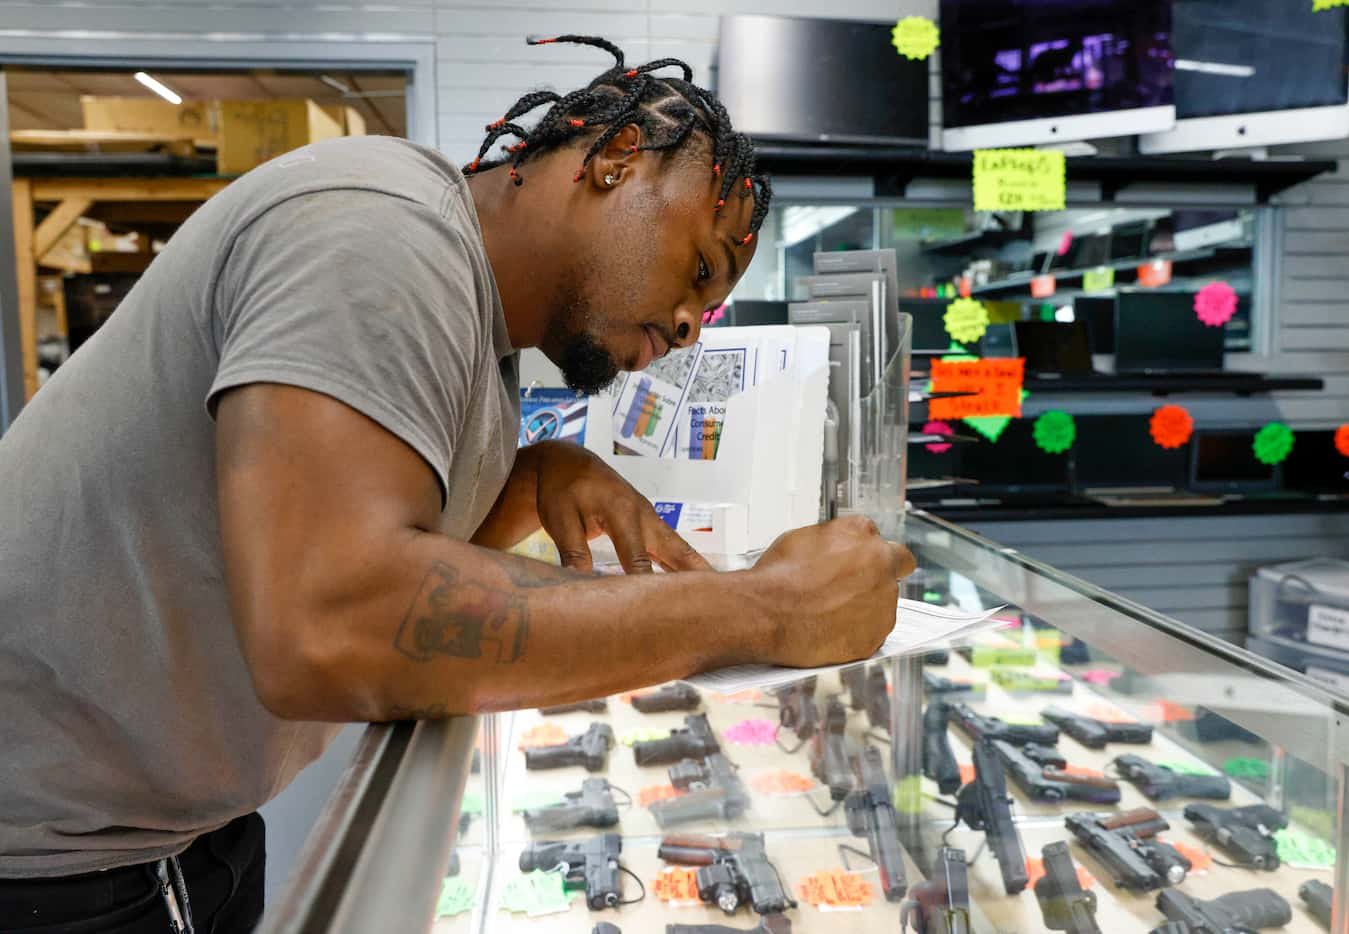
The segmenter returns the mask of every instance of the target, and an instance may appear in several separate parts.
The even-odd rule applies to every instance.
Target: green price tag
[[[1294,432],[1285,424],[1280,422],[1271,422],[1262,427],[1257,433],[1253,442],[1253,452],[1257,460],[1266,465],[1273,466],[1282,463],[1290,454],[1295,442]]]
[[[1058,410],[1051,410],[1040,415],[1036,420],[1033,427],[1033,436],[1037,446],[1048,453],[1055,454],[1064,453],[1072,447],[1076,436],[1075,422],[1071,414]]]
[[[1113,267],[1103,266],[1085,270],[1083,278],[1083,290],[1089,292],[1105,291],[1113,287],[1115,279],[1115,271]]]
[[[557,872],[543,872],[537,870],[511,879],[502,888],[500,902],[502,909],[516,913],[524,913],[531,917],[568,911],[575,893],[566,892],[562,875]]]
[[[458,876],[444,879],[436,908],[436,917],[450,917],[471,910],[474,902],[474,894],[468,883]]]
[[[461,802],[461,814],[476,816],[483,814],[484,806],[482,794],[477,791],[470,790],[464,792]]]
[[[1184,774],[1202,776],[1211,776],[1215,774],[1212,769],[1191,763],[1176,761],[1159,761],[1156,764],[1179,774]]]
[[[894,788],[893,803],[896,810],[900,813],[914,815],[921,814],[923,810],[922,777],[919,773],[900,779]]]
[[[1278,855],[1281,861],[1294,866],[1308,868],[1333,868],[1336,863],[1336,850],[1334,846],[1320,839],[1290,828],[1286,828],[1275,832],[1274,836]]]
[[[1232,777],[1265,782],[1269,775],[1269,765],[1261,759],[1246,757],[1236,757],[1223,762],[1223,772]]]
[[[990,322],[987,310],[980,302],[972,299],[960,298],[949,304],[943,318],[946,331],[956,342],[969,343],[977,341],[984,335]]]
[[[1065,209],[1066,191],[1066,161],[1063,152],[1055,150],[1013,149],[976,150],[973,159],[973,182],[974,206],[977,211],[1058,211]]]
[[[892,29],[892,43],[900,54],[911,60],[926,60],[940,44],[938,27],[928,18],[916,16],[909,16],[900,19]]]
[[[1313,0],[1313,12],[1325,11],[1337,7],[1349,5],[1349,0]]]
[[[645,742],[662,739],[669,736],[669,731],[647,727],[631,729],[621,734],[618,739],[621,744],[631,746],[639,742]]]

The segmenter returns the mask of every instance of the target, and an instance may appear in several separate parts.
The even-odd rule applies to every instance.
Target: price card
[[[960,419],[970,417],[993,416],[1019,417],[1021,413],[1021,388],[1024,381],[1024,358],[1007,358],[970,361],[932,361],[932,384],[935,392],[972,392],[976,395],[942,399],[932,399],[929,403],[929,415],[936,420]]]
[[[973,186],[975,211],[1055,211],[1064,209],[1066,196],[1066,161],[1063,152],[1055,150],[1016,149],[976,150],[973,159]]]

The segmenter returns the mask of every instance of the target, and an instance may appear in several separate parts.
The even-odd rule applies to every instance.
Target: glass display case
[[[524,711],[431,723],[373,726],[309,842],[288,891],[268,910],[264,931],[603,932],[720,931],[1127,932],[1347,931],[1349,920],[1331,896],[1346,884],[1342,779],[1349,752],[1344,726],[1349,704],[1308,679],[921,512],[911,512],[902,532],[920,563],[905,595],[972,611],[997,608],[997,628],[916,655],[859,665],[768,691],[722,696],[670,684],[559,712]]]

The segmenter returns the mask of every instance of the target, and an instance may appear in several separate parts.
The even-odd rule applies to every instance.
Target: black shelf
[[[1116,272],[1116,283],[1108,290],[1089,293],[1079,289],[1057,289],[1053,297],[1060,298],[1078,294],[1104,294],[1121,285],[1128,285],[1135,281],[1137,267],[1159,260],[1170,260],[1173,264],[1183,267],[1192,264],[1202,264],[1205,269],[1223,266],[1228,255],[1238,262],[1237,256],[1245,255],[1244,265],[1249,266],[1252,252],[1251,246],[1220,245],[1192,250],[1161,253],[1149,257],[1109,261],[1092,267],[1056,270],[1052,268],[1045,274],[1055,277],[1056,284],[1081,280],[1087,272],[1097,268],[1113,268]],[[1031,280],[1040,274],[1029,271],[1024,271],[971,289],[971,295],[996,298],[1024,294],[1029,295]]]
[[[1288,188],[1337,169],[1336,162],[1325,160],[1290,160],[1210,159],[1141,156],[1137,157],[1067,157],[1068,181],[1095,181],[1101,185],[1101,201],[1111,201],[1123,186],[1140,183],[1181,183],[1211,185],[1247,184],[1253,186],[1260,204]],[[759,166],[772,175],[867,175],[875,177],[877,196],[902,196],[908,183],[919,177],[970,179],[972,170],[971,153],[950,153],[892,147],[763,144],[758,147]]]
[[[1155,518],[1218,518],[1259,515],[1320,514],[1349,512],[1349,498],[1307,494],[1271,497],[1229,499],[1215,505],[1189,506],[1172,505],[1128,506],[1109,506],[1081,497],[1066,494],[1056,499],[1047,496],[1033,504],[1013,497],[1004,501],[991,494],[985,499],[975,499],[976,489],[965,497],[949,494],[941,496],[932,491],[916,491],[910,498],[915,508],[958,523],[1076,520],[1113,520]]]
[[[1020,230],[1007,230],[991,229],[952,239],[922,243],[921,249],[923,253],[935,255],[948,254],[962,255],[982,247],[1000,248],[1011,242],[1020,241],[1030,242],[1033,238],[1028,232]]]
[[[1156,396],[1176,394],[1230,394],[1244,396],[1281,391],[1316,391],[1324,388],[1324,380],[1313,377],[1280,377],[1251,373],[1238,376],[1186,375],[1182,374],[1136,375],[1103,374],[1057,378],[1026,377],[1023,388],[1037,395],[1052,393],[1149,393]]]

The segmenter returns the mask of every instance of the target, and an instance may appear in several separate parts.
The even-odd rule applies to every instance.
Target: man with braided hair
[[[7,931],[164,931],[177,918],[218,934],[250,930],[260,914],[264,847],[258,809],[324,749],[341,722],[424,718],[571,702],[750,660],[811,667],[870,654],[892,625],[897,581],[913,560],[859,519],[784,534],[750,571],[715,574],[624,480],[578,445],[546,442],[517,452],[519,348],[541,347],[575,388],[590,391],[698,338],[703,312],[722,303],[752,257],[771,191],[720,104],[675,60],[629,68],[618,49],[598,38],[562,37],[613,54],[615,65],[572,94],[529,93],[488,128],[487,142],[462,173],[434,151],[378,137],[329,141],[282,156],[233,183],[185,223],[107,323],[47,382],[0,443],[0,926]],[[502,553],[541,525],[557,543],[564,568]],[[628,575],[592,577],[587,541],[606,532]]]

